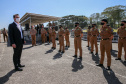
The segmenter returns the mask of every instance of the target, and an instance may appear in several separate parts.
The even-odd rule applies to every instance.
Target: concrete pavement
[[[112,71],[106,71],[103,66],[103,68],[97,67],[96,64],[99,63],[100,53],[100,49],[99,51],[99,55],[97,56],[96,56],[93,54],[89,54],[89,50],[91,50],[85,46],[87,46],[87,42],[86,41],[82,41],[83,56],[83,60],[74,59],[72,56],[74,55],[74,39],[72,38],[70,38],[70,45],[71,45],[69,49],[65,48],[65,53],[63,54],[58,53],[59,47],[59,45],[56,45],[56,50],[51,50],[51,48],[52,44],[49,45],[47,42],[44,46],[44,44],[41,45],[41,42],[38,42],[36,47],[31,47],[31,43],[29,41],[28,43],[24,45],[24,47],[22,55],[22,64],[24,64],[27,66],[25,67],[24,67],[22,72],[15,72],[14,70],[12,58],[13,58],[13,51],[12,47],[7,47],[6,43],[0,43],[0,84],[46,84],[126,84],[126,64],[123,63],[124,57],[124,50],[122,56],[122,61],[116,61],[115,59],[117,55],[118,51],[118,45],[117,43],[113,43],[113,49],[114,49],[112,53],[112,67],[111,65]],[[104,67],[105,65],[105,68],[107,64],[106,60],[107,60],[105,55]],[[99,46],[98,44],[98,50],[99,48],[100,44]],[[58,44],[58,40],[56,43]]]

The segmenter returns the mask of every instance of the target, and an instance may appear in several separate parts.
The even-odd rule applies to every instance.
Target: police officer
[[[8,37],[6,29],[4,28],[2,32],[3,34],[4,42],[7,40],[8,42]],[[6,40],[5,39],[6,37]]]
[[[41,33],[42,43],[45,43],[47,31],[45,30],[43,26],[42,25]]]
[[[113,34],[113,32],[111,28],[107,26],[108,21],[106,19],[102,19],[101,22],[102,28],[100,29],[100,33],[101,39],[100,44],[101,56],[100,63],[96,65],[99,66],[103,66],[104,59],[105,53],[106,50],[107,58],[107,66],[106,70],[110,70],[111,63],[111,59],[110,46],[110,41],[111,37]]]
[[[34,28],[34,26],[31,26],[30,35],[31,33],[32,42],[32,46],[34,46],[35,45],[36,47],[36,34],[37,32]]]
[[[118,44],[118,58],[114,59],[117,60],[121,60],[122,50],[123,45],[124,46],[125,56],[124,57],[125,61],[123,62],[126,62],[126,21],[121,21],[121,26],[122,27],[118,28],[117,34],[119,35]]]
[[[67,47],[69,48],[70,47],[69,34],[70,34],[68,28],[66,26],[65,30],[65,34],[66,46]]]
[[[60,47],[59,52],[65,53],[63,52],[65,52],[64,43],[64,33],[65,35],[64,30],[62,26],[63,25],[59,25],[59,29],[60,28],[58,33],[59,37],[59,43]]]
[[[49,43],[51,42],[52,36],[51,38],[52,34],[51,36],[52,32],[52,28],[51,27],[48,29],[49,35]]]
[[[56,44],[55,40],[56,36],[55,28],[53,26],[52,31],[52,35],[51,33],[52,37],[51,35],[52,39],[52,49],[56,49]]]
[[[77,52],[79,48],[80,54],[80,55],[78,59],[82,59],[82,53],[81,40],[82,36],[83,38],[83,33],[81,28],[79,27],[79,23],[77,21],[75,24],[74,38],[74,43],[75,51],[75,55],[73,57],[77,58]]]
[[[98,53],[97,38],[97,37],[99,34],[99,32],[97,28],[96,29],[96,24],[92,24],[91,33],[91,39],[90,37],[91,43],[91,53],[93,53],[94,45],[95,45],[96,54],[95,55],[99,54]]]
[[[88,48],[90,43],[91,45],[90,41],[91,33],[90,28],[91,30],[91,26],[88,26],[87,35],[87,40],[88,44],[87,46]]]

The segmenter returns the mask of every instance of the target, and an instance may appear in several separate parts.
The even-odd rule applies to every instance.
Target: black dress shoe
[[[70,47],[69,45],[68,48]]]
[[[81,60],[82,60],[82,57],[77,58]]]
[[[102,67],[104,65],[102,64],[97,64],[96,66]]]
[[[85,46],[88,47],[90,46]]]
[[[106,70],[111,70],[110,67],[111,66],[107,66]]]
[[[93,52],[90,52],[90,54],[93,54]]]
[[[53,46],[52,49],[54,48]]]
[[[16,70],[14,71],[22,71],[24,70],[18,67],[14,69]]]
[[[20,65],[17,67],[25,67],[25,65]]]
[[[66,45],[65,47],[67,47]]]
[[[98,55],[98,53],[94,54],[97,55]]]
[[[57,51],[60,52],[61,52],[61,50]]]
[[[117,58],[114,60],[121,60],[121,58]]]
[[[77,58],[77,55],[72,56],[76,58]]]
[[[123,62],[126,63],[126,60]]]
[[[52,48],[55,50],[57,48]]]
[[[64,53],[64,51],[60,52],[63,53]]]

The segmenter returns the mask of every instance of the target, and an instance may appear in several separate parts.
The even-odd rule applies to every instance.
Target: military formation
[[[101,37],[100,46],[100,51],[101,55],[100,59],[99,64],[95,65],[101,67],[102,67],[104,63],[105,52],[106,52],[107,60],[107,66],[106,70],[111,70],[110,65],[111,67],[111,58],[112,44],[112,40],[114,36],[113,35],[113,30],[108,23],[109,22],[105,19],[102,19],[101,22],[102,27],[98,31],[97,24],[93,24],[90,26],[88,26],[87,35],[87,47],[91,47],[90,52],[90,54],[93,54],[95,52],[95,55],[98,55],[98,49],[97,40],[97,36],[101,35],[99,36]],[[122,53],[122,49],[124,46],[124,53],[125,51],[124,59],[125,59],[124,63],[126,63],[126,21],[122,20],[121,23],[120,28],[118,28],[117,33],[119,37],[118,42],[118,55],[116,59],[114,60],[121,60]],[[81,28],[80,26],[79,28],[79,23],[77,22],[75,23],[74,36],[74,46],[75,50],[74,55],[73,57],[76,58],[78,57],[78,59],[82,60],[82,40],[81,40],[83,36],[83,32]],[[63,26],[61,25],[59,25],[58,35],[59,43],[59,51],[57,52],[63,53],[61,54],[65,53],[65,47],[69,48],[70,46],[70,42],[69,37],[70,33],[68,28],[63,29]],[[52,24],[50,23],[49,24],[49,28],[47,32],[46,28],[45,30],[43,24],[41,28],[41,33],[42,43],[45,43],[47,39],[46,33],[47,34],[48,32],[49,36],[49,43],[52,43],[52,49],[55,50],[56,48],[56,34],[55,27],[50,25]],[[30,31],[32,42],[32,46],[36,46],[36,36],[37,32],[34,28],[34,26],[31,26],[31,30]],[[1,33],[3,33],[4,41],[4,43],[7,39],[7,32],[4,27],[4,30],[1,32],[0,30],[0,39],[1,37]],[[78,48],[79,50],[79,57],[78,54]],[[64,42],[64,38],[66,42],[65,44]],[[0,41],[1,43],[1,39]],[[95,47],[95,51],[94,50]]]
[[[90,26],[88,26],[87,35],[87,47],[91,47],[90,52],[90,54],[93,54],[95,52],[95,55],[98,55],[98,49],[97,40],[97,36],[101,35],[100,36],[101,38],[100,45],[100,49],[101,57],[99,63],[99,64],[95,65],[101,67],[102,67],[104,62],[105,53],[106,51],[107,59],[107,66],[106,70],[111,70],[110,65],[111,67],[111,58],[112,44],[112,40],[114,36],[113,35],[113,30],[108,23],[109,22],[105,19],[102,19],[101,22],[101,26],[102,26],[99,31],[97,27],[96,28],[97,24],[93,24]],[[76,58],[78,57],[78,59],[82,60],[82,40],[81,40],[83,36],[83,32],[81,28],[80,26],[79,28],[79,23],[77,22],[75,23],[74,36],[74,46],[75,50],[74,54],[75,53],[73,57]],[[57,52],[63,53],[61,54],[65,53],[65,47],[69,48],[70,47],[70,43],[69,38],[70,33],[67,27],[64,30],[62,25],[59,25],[58,35],[59,43],[59,51]],[[122,47],[124,47],[125,54],[126,52],[126,21],[121,21],[121,26],[122,27],[118,28],[117,34],[119,35],[118,46],[118,57],[114,60],[121,60],[122,51]],[[50,23],[49,22],[49,27],[48,31],[49,35],[49,43],[53,42],[52,43],[52,48],[53,50],[56,49],[56,34],[55,27]],[[42,43],[45,43],[47,38],[46,36],[47,32],[42,25],[41,33]],[[35,36],[36,32],[33,28],[33,26],[31,30],[30,33],[31,31],[31,36],[33,41],[32,42],[32,46],[36,45],[35,39],[37,38]],[[124,62],[126,62],[126,53],[124,56],[125,60]],[[79,57],[78,54],[78,48],[79,50]],[[65,44],[64,42],[64,38],[66,42]],[[94,50],[95,47],[95,51]]]

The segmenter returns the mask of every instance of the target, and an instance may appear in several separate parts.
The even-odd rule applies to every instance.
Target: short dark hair
[[[96,26],[96,24],[95,23],[91,24]]]
[[[108,23],[107,19],[103,19],[100,21],[103,21],[107,23]]]
[[[126,20],[125,20],[120,21],[126,23]]]
[[[79,24],[77,21],[75,24]]]
[[[20,15],[19,14],[14,14],[13,17],[14,19],[16,15]]]
[[[59,25],[59,27],[62,27],[62,25]]]

